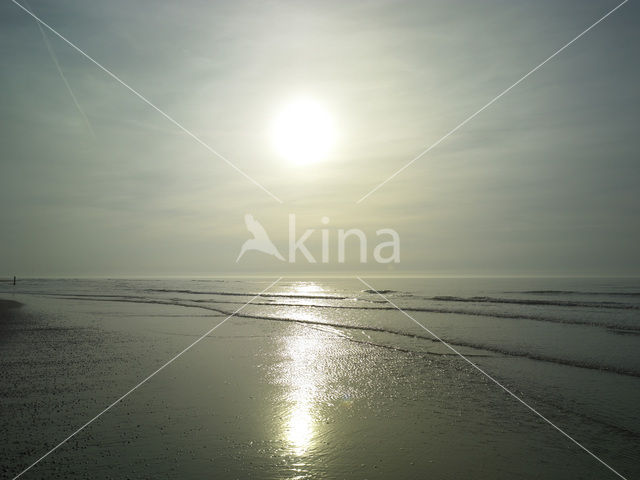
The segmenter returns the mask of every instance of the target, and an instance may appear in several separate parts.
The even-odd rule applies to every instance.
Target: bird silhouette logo
[[[285,260],[270,239],[266,231],[259,221],[258,221],[250,214],[245,214],[245,222],[247,230],[254,236],[242,245],[240,253],[236,261],[236,263],[241,259],[245,252],[253,250],[262,252],[274,256],[283,262]]]

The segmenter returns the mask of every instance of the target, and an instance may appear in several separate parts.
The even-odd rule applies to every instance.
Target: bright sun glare
[[[290,162],[302,165],[316,162],[326,158],[335,142],[335,131],[332,119],[327,111],[321,104],[310,98],[300,98],[288,104],[275,118],[272,130],[272,139],[278,154]]]

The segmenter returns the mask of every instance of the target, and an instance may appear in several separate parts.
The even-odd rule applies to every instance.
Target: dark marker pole
[[[16,276],[14,276],[13,279],[13,284],[15,287],[16,283]]]

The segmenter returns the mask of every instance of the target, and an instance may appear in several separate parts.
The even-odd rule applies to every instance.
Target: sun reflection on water
[[[308,294],[321,293],[325,291],[323,287],[315,283],[311,282],[300,282],[293,286],[293,293],[302,294]]]
[[[291,453],[298,456],[304,455],[313,445],[315,432],[318,389],[323,380],[323,374],[317,361],[323,350],[323,342],[318,332],[305,332],[305,335],[298,335],[287,338],[284,354],[287,360],[285,364],[284,379],[289,389],[287,396],[289,407],[286,417],[286,423],[284,427],[286,440],[289,445]]]
[[[313,419],[309,402],[301,402],[294,405],[289,417],[287,427],[287,439],[290,444],[294,454],[300,456],[306,452],[311,442],[313,434]]]

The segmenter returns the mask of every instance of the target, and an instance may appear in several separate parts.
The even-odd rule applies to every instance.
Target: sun
[[[299,165],[304,165],[314,163],[326,158],[334,145],[336,137],[334,123],[328,111],[318,102],[310,98],[305,97],[296,99],[287,104],[274,118],[271,131],[272,140],[277,153],[289,162]]]

